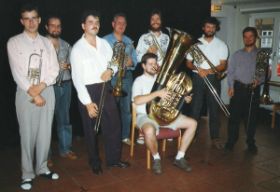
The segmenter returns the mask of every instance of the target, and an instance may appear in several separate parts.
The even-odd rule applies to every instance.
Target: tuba
[[[170,29],[170,41],[166,56],[165,55],[161,69],[153,86],[152,92],[164,88],[169,92],[171,96],[168,100],[156,98],[152,101],[149,107],[149,115],[152,119],[156,120],[158,124],[162,126],[167,125],[174,121],[178,117],[181,108],[184,102],[184,98],[192,89],[192,82],[190,78],[183,72],[176,74],[175,73],[179,66],[182,62],[184,58],[186,52],[192,44],[192,39],[190,35],[184,32],[180,31],[176,29]]]
[[[113,54],[111,62],[111,65],[115,65],[118,66],[118,70],[116,84],[113,88],[113,95],[117,97],[125,96],[126,94],[122,89],[122,80],[125,74],[125,58],[126,60],[125,49],[126,47],[124,43],[120,41],[118,41],[114,43],[113,50]]]
[[[269,49],[260,49],[257,53],[256,59],[256,63],[255,78],[259,78],[264,75],[265,77],[262,93],[261,97],[260,98],[260,103],[263,104],[268,105],[273,103],[272,99],[270,98],[269,91],[269,69],[269,59],[271,54],[271,50]]]

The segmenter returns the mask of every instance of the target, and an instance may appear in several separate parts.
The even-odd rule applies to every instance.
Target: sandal
[[[31,190],[33,183],[32,179],[26,179],[22,181],[20,186],[22,190]]]
[[[40,176],[51,180],[55,180],[59,179],[59,175],[57,173],[51,172],[50,171],[42,174],[40,174]]]

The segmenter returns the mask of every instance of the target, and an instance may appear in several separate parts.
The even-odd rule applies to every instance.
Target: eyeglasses
[[[37,16],[36,17],[32,17],[30,18],[26,17],[22,18],[22,20],[27,21],[33,21],[31,22],[36,21],[40,18]]]

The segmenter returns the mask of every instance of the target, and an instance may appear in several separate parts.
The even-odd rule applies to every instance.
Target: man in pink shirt
[[[41,21],[37,7],[28,3],[21,8],[21,16],[20,21],[24,28],[23,33],[22,33],[10,38],[7,44],[9,62],[13,77],[17,85],[16,98],[15,102],[21,140],[21,153],[22,175],[22,182],[20,186],[23,190],[30,190],[32,187],[32,181],[35,177],[35,174],[49,179],[54,180],[59,178],[58,174],[50,171],[47,166],[48,153],[50,145],[51,135],[51,130],[54,110],[55,100],[53,85],[58,74],[59,69],[55,49],[49,40],[38,33],[38,28]],[[36,163],[35,172],[33,167],[34,149],[36,149]]]

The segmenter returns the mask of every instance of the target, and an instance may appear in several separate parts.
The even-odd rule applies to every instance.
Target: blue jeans
[[[129,69],[125,72],[125,76],[123,77],[122,84],[122,89],[127,95],[124,97],[116,98],[120,112],[122,127],[122,139],[129,138],[130,136],[131,116],[131,97],[133,78],[132,73]],[[113,87],[115,86],[117,78],[117,75],[112,78],[111,83]]]
[[[60,87],[55,85],[54,87],[56,103],[55,104],[55,115],[57,126],[57,134],[59,141],[59,153],[62,155],[67,153],[71,151],[72,141],[72,126],[70,123],[69,113],[71,100],[71,96],[72,82],[70,81],[66,81],[68,82],[63,82]]]

